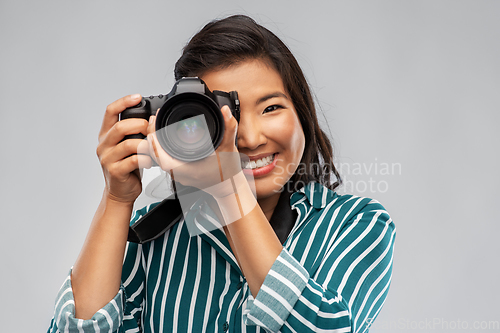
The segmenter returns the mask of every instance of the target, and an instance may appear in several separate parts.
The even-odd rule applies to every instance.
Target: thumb
[[[235,118],[232,114],[230,108],[226,105],[220,108],[224,118],[225,126],[225,130],[223,138],[221,145],[222,146],[229,150],[234,150],[228,147],[235,147],[236,133],[237,133],[238,123]]]

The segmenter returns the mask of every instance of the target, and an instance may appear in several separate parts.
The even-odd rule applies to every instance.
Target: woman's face
[[[304,134],[294,106],[278,72],[261,60],[249,60],[222,70],[208,72],[201,77],[205,82],[210,90],[237,91],[239,96],[241,112],[237,135],[238,150],[249,157],[251,162],[244,169],[245,173],[250,173],[254,176],[257,198],[260,204],[270,198],[278,199],[280,190],[295,172],[301,160],[305,144]]]

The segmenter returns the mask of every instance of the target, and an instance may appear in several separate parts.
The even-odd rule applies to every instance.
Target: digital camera
[[[228,105],[235,119],[239,122],[240,114],[238,95],[236,91],[226,92],[215,90],[211,92],[203,81],[196,77],[187,77],[177,81],[170,92],[166,95],[143,97],[139,104],[123,111],[120,115],[120,120],[131,118],[141,118],[148,120],[151,115],[156,115],[156,135],[161,146],[170,156],[183,161],[194,161],[202,159],[213,153],[221,143],[225,129],[223,116],[220,110],[224,105]],[[124,139],[135,138],[144,138],[143,134],[127,135]]]

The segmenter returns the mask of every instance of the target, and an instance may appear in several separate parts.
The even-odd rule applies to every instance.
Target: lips
[[[266,156],[260,155],[251,157],[249,162],[247,161],[243,167],[243,172],[246,174],[251,175],[255,178],[269,174],[275,167],[277,163],[278,159],[278,153],[274,153]]]
[[[256,158],[251,158],[250,161],[242,162],[242,168],[245,169],[253,170],[267,166],[271,164],[274,160],[276,154],[272,154],[267,156],[255,159]]]

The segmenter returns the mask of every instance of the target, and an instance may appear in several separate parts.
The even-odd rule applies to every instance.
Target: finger
[[[150,116],[147,129],[147,135],[151,134],[155,132],[155,126],[156,116]]]
[[[109,131],[114,124],[119,121],[119,114],[127,108],[132,107],[138,104],[141,100],[141,94],[134,94],[123,97],[112,103],[107,106],[106,110],[101,127],[100,131],[99,136],[100,137]]]
[[[148,123],[146,120],[139,118],[131,118],[118,122],[114,124],[110,130],[101,137],[101,143],[106,146],[113,146],[117,144],[124,139],[126,135],[138,134],[140,133],[146,136],[147,134]]]
[[[140,155],[132,155],[124,159],[116,162],[111,165],[108,169],[111,175],[120,181],[125,181],[129,177],[130,173],[136,172],[135,170],[146,168],[150,168],[152,164],[150,156]]]
[[[148,155],[137,155],[138,157],[138,168],[141,169],[149,169],[153,166],[153,162],[152,158]]]
[[[111,148],[106,150],[102,152],[99,156],[101,163],[104,167],[107,167],[118,161],[125,159],[130,156],[136,155],[139,149],[138,146],[145,140],[139,139],[128,139]]]
[[[117,162],[123,169],[124,174],[132,172],[136,172],[141,170],[143,169],[147,169],[151,168],[152,164],[152,160],[150,156],[142,155],[131,155],[125,159],[118,162]]]
[[[159,144],[156,133],[156,116],[150,116],[147,131],[147,135],[148,147],[150,154],[150,155],[161,168],[161,159],[162,161],[161,154],[166,155],[163,150],[161,146]]]
[[[148,133],[147,140],[149,147],[149,154],[159,167],[165,171],[168,171],[179,166],[185,163],[176,159],[175,159],[168,154],[163,148],[159,142],[157,135],[155,131]]]
[[[172,157],[164,150],[159,141],[157,136],[156,125],[156,116],[150,116],[149,121],[147,132],[147,139],[149,146],[150,155],[159,167],[160,166],[163,170],[167,171],[184,164],[184,162],[178,160]],[[166,129],[160,129],[161,131]]]
[[[138,144],[137,149],[137,154],[143,155],[150,156],[150,150],[149,143],[147,139],[144,139]]]
[[[222,142],[221,141],[221,146],[224,150],[228,150],[232,151],[236,150],[235,143],[236,136],[238,124],[236,120],[233,116],[229,107],[226,105],[220,108],[224,118],[225,126],[225,130]]]
[[[158,152],[156,140],[156,136],[154,131],[151,132],[150,133],[148,129],[147,142],[148,142],[149,154],[154,161],[162,168]],[[151,123],[151,118],[155,117],[153,116],[149,118]]]

